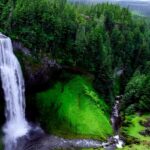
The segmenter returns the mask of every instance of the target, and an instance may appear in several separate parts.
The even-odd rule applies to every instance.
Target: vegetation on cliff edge
[[[37,94],[37,102],[40,112],[40,118],[42,125],[46,126],[47,130],[51,133],[60,134],[65,136],[71,134],[78,137],[88,137],[101,139],[105,140],[108,136],[112,135],[112,128],[110,122],[110,118],[108,112],[108,107],[105,103],[98,95],[94,90],[92,86],[90,81],[84,77],[78,76],[76,76],[68,82],[66,83],[62,83],[58,82],[53,88],[51,88],[47,91]]]

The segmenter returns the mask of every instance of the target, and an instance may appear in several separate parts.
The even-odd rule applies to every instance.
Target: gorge
[[[139,12],[143,12],[144,16],[138,13],[131,12],[127,6],[129,2],[120,1],[119,2],[123,4],[115,3],[96,3],[92,4],[86,3],[70,3],[71,0],[0,0],[0,7],[0,47],[0,150],[57,150],[61,149],[68,150],[75,149],[88,150],[112,150],[121,148],[124,150],[149,150],[150,144],[150,93],[150,32],[149,7],[143,2],[130,2],[130,5],[134,5]]]
[[[92,140],[84,140],[79,139],[73,140],[67,140],[63,139],[53,136],[46,136],[42,130],[38,127],[34,126],[31,127],[25,118],[25,100],[24,91],[25,93],[24,84],[24,80],[22,74],[21,68],[19,63],[13,52],[13,48],[12,46],[11,39],[0,33],[0,69],[2,85],[4,92],[6,106],[5,111],[6,122],[3,128],[4,136],[4,138],[5,150],[21,150],[30,148],[34,149],[38,147],[36,143],[38,142],[40,149],[45,149],[45,147],[48,147],[48,149],[53,149],[57,147],[60,148],[75,147],[81,148],[98,147],[105,147],[109,146],[109,148],[112,142],[112,147],[116,146],[121,147],[122,147],[121,140],[120,142],[119,136],[115,136],[109,139],[107,143],[100,142]],[[118,108],[114,106],[113,114],[118,114]],[[48,141],[47,145],[42,144],[43,138],[45,142],[47,139]],[[115,123],[115,119],[112,121],[114,125]],[[115,105],[116,106],[118,101],[117,101]],[[50,141],[54,141],[52,142],[50,144]],[[56,147],[55,144],[58,143]]]

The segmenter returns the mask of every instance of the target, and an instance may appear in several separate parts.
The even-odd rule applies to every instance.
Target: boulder
[[[26,88],[27,92],[37,92],[47,88],[47,87],[55,81],[60,74],[62,69],[60,65],[54,60],[50,60],[47,58],[43,58],[39,63],[34,65],[35,64],[25,63],[24,66],[24,73]]]

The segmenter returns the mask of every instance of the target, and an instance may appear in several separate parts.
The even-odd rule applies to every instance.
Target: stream
[[[113,150],[117,148],[122,148],[124,142],[120,140],[119,131],[119,126],[120,122],[119,109],[120,100],[121,96],[116,97],[116,100],[113,109],[111,119],[114,130],[115,136],[111,137],[105,142],[101,142],[96,140],[86,139],[72,139],[74,140],[64,139],[56,136],[48,135],[39,127],[28,122],[25,118],[25,100],[24,91],[25,93],[24,85],[24,81],[20,65],[15,55],[14,55],[12,46],[11,39],[0,33],[0,76],[2,81],[2,85],[4,93],[6,106],[5,111],[6,122],[3,128],[4,136],[4,140],[5,150],[42,150],[65,149],[70,149],[93,148],[97,148],[102,147],[108,150]]]

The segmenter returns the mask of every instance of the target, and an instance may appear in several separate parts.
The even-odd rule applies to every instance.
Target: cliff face
[[[14,49],[17,56],[21,64],[25,80],[26,90],[27,92],[32,93],[33,93],[47,87],[50,81],[52,82],[60,75],[62,68],[55,60],[50,58],[46,56],[38,57],[40,56],[33,56],[30,52],[30,50],[24,47],[21,43],[17,42],[14,41],[13,44]]]
[[[27,92],[34,92],[41,90],[45,88],[50,84],[48,83],[53,83],[54,79],[55,81],[59,75],[61,71],[61,66],[56,63],[55,60],[49,60],[46,58],[45,58],[37,65],[38,64],[33,64],[35,65],[29,63],[25,64],[24,69],[24,73],[26,84],[26,88]],[[31,90],[32,88],[32,91]]]
[[[42,91],[48,88],[50,83],[52,85],[59,76],[61,72],[61,66],[58,64],[57,64],[55,60],[49,59],[49,58],[45,56],[41,58],[38,58],[31,55],[30,50],[24,47],[23,46],[21,43],[17,42],[13,42],[13,46],[14,50],[15,53],[18,58],[22,68],[23,74],[25,81],[25,89],[27,100],[27,105],[30,105],[26,107],[28,108],[30,114],[30,109],[34,106],[31,104],[35,102],[32,100],[32,96],[37,92]],[[1,78],[0,80],[0,117],[1,115],[0,123],[1,127],[3,125],[5,121],[4,113],[5,109],[4,111],[5,106],[3,88],[2,90]],[[32,115],[35,117],[34,113],[31,112],[31,117],[32,119]]]

